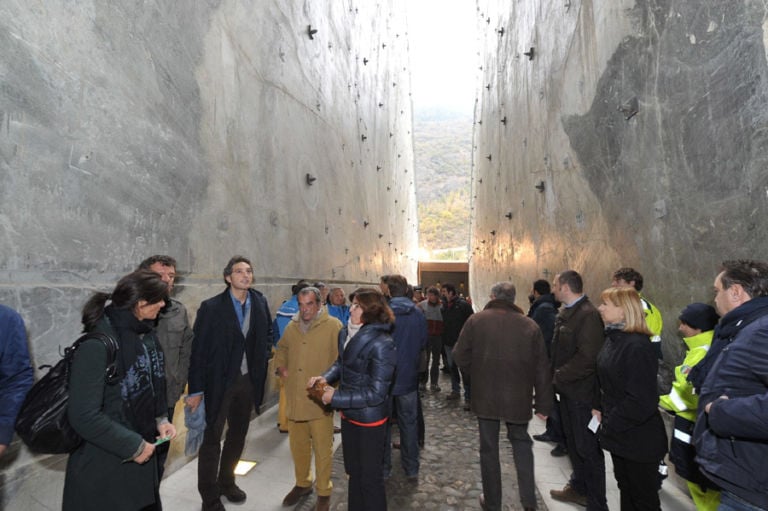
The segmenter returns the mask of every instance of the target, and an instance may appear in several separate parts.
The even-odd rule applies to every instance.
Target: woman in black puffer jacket
[[[349,511],[372,511],[387,510],[382,466],[386,434],[386,423],[389,417],[391,400],[390,391],[396,364],[395,346],[390,334],[394,321],[394,314],[387,304],[385,298],[378,290],[371,288],[360,288],[353,293],[349,325],[340,332],[339,359],[321,376],[312,377],[307,384],[310,388],[318,381],[327,385],[322,398],[323,403],[341,411],[342,421],[342,441],[345,469],[349,476],[348,507]],[[341,382],[338,389],[329,386],[337,381]]]
[[[605,324],[606,340],[597,358],[597,372],[599,383],[599,401],[592,413],[600,422],[598,433],[601,446],[611,453],[615,475],[620,491],[621,510],[660,510],[658,491],[658,464],[668,449],[666,431],[659,411],[656,378],[658,366],[657,354],[650,340],[650,335],[638,293],[633,288],[609,288],[601,294],[602,303],[598,308]]]

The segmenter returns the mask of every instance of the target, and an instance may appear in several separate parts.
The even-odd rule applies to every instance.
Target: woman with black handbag
[[[117,341],[116,378],[105,378],[107,350],[104,344],[95,338],[82,343],[75,353],[71,369],[68,417],[71,425],[83,439],[82,444],[70,455],[67,466],[63,502],[63,511],[129,511],[161,509],[158,491],[158,467],[154,455],[155,446],[174,437],[176,432],[167,415],[163,354],[153,330],[154,320],[165,302],[168,288],[159,275],[148,271],[137,271],[122,278],[111,295],[96,292],[86,303],[83,310],[84,332],[103,332]]]

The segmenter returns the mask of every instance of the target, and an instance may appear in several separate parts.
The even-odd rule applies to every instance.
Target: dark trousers
[[[426,351],[426,365],[425,372],[420,375],[420,382],[425,384],[429,381],[431,385],[438,385],[440,365],[440,358],[443,351],[442,336],[429,336]]]
[[[478,418],[480,441],[480,459],[482,483],[485,501],[485,510],[500,511],[502,507],[502,488],[499,449],[500,420]],[[506,423],[507,437],[511,444],[513,452],[513,458],[517,475],[521,503],[524,508],[536,508],[536,503],[532,441],[527,432],[528,424],[520,424]]]
[[[345,470],[349,477],[348,486],[348,511],[386,511],[387,507],[382,464],[386,438],[386,424],[374,427],[368,427],[358,426],[343,419],[342,424],[342,445]]]
[[[422,405],[421,395],[419,393],[418,398],[417,423],[418,423],[418,444],[420,448],[423,448],[425,444],[425,424]]]
[[[660,511],[660,501],[658,493],[658,462],[644,463],[632,461],[611,453],[614,469],[614,473],[620,492],[620,501],[621,511]]]
[[[559,406],[554,406],[546,421],[546,429],[545,433],[552,439],[552,441],[559,445],[565,445],[565,438],[563,432],[562,422],[560,418]],[[555,395],[555,403],[557,403],[557,398]]]
[[[459,369],[458,365],[454,362],[452,354],[453,346],[444,346],[442,351],[446,354],[451,378],[452,393],[460,394],[461,388],[461,384],[463,381],[464,397],[465,401],[470,401],[470,387],[469,374]]]
[[[592,418],[590,404],[579,402],[561,395],[559,406],[561,419],[567,447],[573,470],[569,483],[578,493],[587,496],[587,511],[608,511],[606,496],[605,469],[604,456],[599,444],[597,436],[587,427]]]
[[[204,502],[208,503],[219,499],[219,486],[224,487],[230,486],[235,484],[234,470],[243,450],[250,421],[251,411],[254,405],[253,387],[247,375],[241,375],[225,392],[221,406],[216,421],[212,424],[207,424],[198,456],[198,489]],[[229,424],[223,448],[221,448],[221,439],[225,423]]]
[[[159,481],[162,481],[163,476],[168,455],[170,446],[170,442],[166,442],[156,447],[154,456],[156,457],[158,465],[158,477]],[[174,416],[175,406],[168,409],[168,420],[172,423]]]

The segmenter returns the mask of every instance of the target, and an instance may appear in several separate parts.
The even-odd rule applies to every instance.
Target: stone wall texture
[[[511,279],[518,285],[521,306],[534,279],[551,277],[568,267],[583,273],[587,293],[597,300],[601,290],[609,286],[614,269],[631,265],[645,276],[644,294],[663,312],[666,359],[674,363],[682,347],[676,332],[678,311],[693,301],[711,302],[713,281],[721,260],[744,258],[765,259],[768,249],[768,169],[767,17],[765,3],[756,1],[678,0],[541,0],[533,1],[479,0],[477,18],[481,47],[473,165],[473,225],[470,272],[473,294],[482,299],[495,281]]]
[[[276,308],[299,276],[339,282],[350,288],[392,271],[415,277],[417,242],[405,0],[376,1],[224,0],[129,2],[3,0],[0,11],[0,301],[19,310],[26,319],[35,366],[52,362],[79,331],[79,310],[91,291],[109,288],[148,254],[165,253],[175,256],[184,275],[177,296],[194,312],[199,301],[221,290],[221,270],[230,256],[240,252],[254,260],[256,283]],[[525,296],[529,283],[571,267],[584,274],[587,292],[595,298],[618,266],[634,266],[646,276],[646,294],[665,314],[665,353],[671,361],[680,350],[675,332],[677,312],[690,301],[709,301],[717,263],[728,258],[764,258],[767,252],[768,172],[766,5],[755,0],[476,0],[479,56],[475,118],[470,285],[478,307],[494,281],[512,279]],[[0,460],[0,509],[59,509],[65,457],[33,456],[16,446]]]
[[[299,277],[342,283],[347,289],[396,271],[413,278],[416,271],[417,239],[407,27],[403,0],[310,2],[299,0],[221,0],[133,2],[78,0],[0,1],[0,301],[20,311],[27,323],[34,366],[58,360],[59,350],[77,337],[81,306],[94,290],[107,290],[148,255],[165,252],[177,258],[183,277],[176,296],[194,313],[201,300],[222,290],[221,270],[232,255],[240,253],[253,259],[256,283],[276,309]],[[65,458],[33,456],[21,448],[0,460],[0,509],[59,509]]]

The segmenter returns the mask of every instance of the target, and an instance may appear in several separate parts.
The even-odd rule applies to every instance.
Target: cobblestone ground
[[[393,449],[392,460],[393,464],[392,475],[386,484],[388,509],[392,511],[413,510],[457,511],[462,510],[480,510],[479,499],[482,489],[479,461],[479,443],[476,419],[472,413],[463,410],[463,401],[446,401],[447,390],[451,388],[447,375],[441,373],[440,386],[444,391],[435,393],[428,391],[421,397],[426,427],[426,440],[420,456],[420,472],[418,485],[407,481],[400,465],[399,450]],[[517,481],[512,456],[511,447],[506,439],[506,430],[502,424],[500,442],[503,489],[503,510],[521,510],[517,487]],[[330,506],[333,511],[347,511],[347,479],[344,472],[342,447],[334,454],[333,471],[333,492]],[[296,506],[295,511],[309,511],[314,509],[315,497],[311,496]],[[539,510],[547,510],[537,490],[537,506]],[[392,438],[398,438],[395,430]]]

